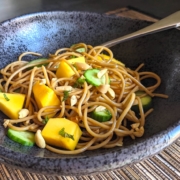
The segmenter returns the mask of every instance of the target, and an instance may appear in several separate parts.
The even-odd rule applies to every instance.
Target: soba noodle
[[[35,132],[39,129],[43,129],[45,125],[43,122],[44,118],[50,114],[54,113],[56,117],[64,117],[77,123],[83,132],[76,149],[71,151],[58,148],[46,144],[46,148],[51,151],[62,154],[76,154],[88,150],[93,150],[101,148],[112,148],[116,146],[122,146],[125,135],[134,138],[143,136],[145,130],[144,127],[146,118],[154,109],[150,109],[146,112],[144,112],[142,103],[140,97],[136,95],[136,92],[140,90],[145,92],[142,96],[149,95],[152,97],[157,96],[167,99],[167,95],[154,93],[162,81],[159,76],[152,72],[141,72],[142,64],[134,70],[132,70],[114,61],[113,60],[113,54],[110,49],[100,46],[93,47],[82,43],[74,45],[70,48],[64,48],[57,50],[54,54],[50,54],[47,60],[44,60],[42,64],[49,64],[46,66],[39,66],[42,62],[36,61],[29,63],[23,60],[23,57],[31,55],[36,56],[41,56],[41,54],[31,52],[27,52],[20,55],[18,60],[9,64],[3,69],[1,70],[2,78],[0,81],[0,88],[2,92],[9,93],[16,93],[18,92],[26,95],[24,107],[29,110],[29,114],[27,117],[19,119],[5,119],[4,126],[19,131],[30,131]],[[113,98],[110,93],[103,93],[96,87],[84,81],[84,84],[80,87],[73,88],[70,92],[67,100],[63,101],[63,93],[57,90],[57,86],[74,86],[78,78],[82,77],[84,71],[79,71],[67,60],[73,57],[79,57],[84,56],[87,64],[93,68],[104,69],[108,70],[105,74],[106,80],[105,84],[108,84],[108,77],[110,80],[110,88],[115,95]],[[32,92],[32,88],[34,83],[43,79],[46,79],[46,85],[52,89],[53,89],[61,101],[61,106],[47,106],[39,109]],[[106,122],[99,122],[90,117],[89,114],[99,106],[102,106],[109,110],[112,115],[111,120]],[[73,70],[75,74],[69,78],[57,78],[55,72],[60,62],[65,61]],[[146,87],[140,82],[151,77],[157,81],[153,86]],[[139,112],[138,116],[131,108],[135,102],[138,102]],[[69,99],[74,95],[77,97],[78,101],[75,105],[71,106]],[[103,59],[103,55],[103,54],[107,54],[110,59]],[[84,52],[77,52],[78,48],[84,48]],[[45,111],[49,109],[52,111]]]

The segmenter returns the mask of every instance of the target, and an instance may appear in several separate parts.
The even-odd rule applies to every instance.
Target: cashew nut
[[[52,78],[51,81],[51,86],[53,86],[53,83],[58,79],[56,78]]]
[[[5,120],[3,124],[3,125],[6,129],[9,123],[9,120]]]
[[[102,111],[106,109],[104,106],[98,106],[95,110],[95,111],[99,112],[97,111]]]
[[[74,106],[77,102],[77,97],[74,95],[72,95],[70,100],[71,106]]]
[[[27,109],[21,109],[18,114],[19,114],[19,118],[24,118],[28,116],[29,112],[29,110]]]
[[[76,62],[75,65],[76,68],[80,70],[86,70],[91,68],[92,67],[85,63]]]
[[[110,85],[108,84],[103,84],[105,85],[101,85],[97,87],[98,91],[104,94],[107,92],[110,87]]]
[[[45,148],[46,144],[46,143],[41,133],[41,132],[40,128],[39,131],[38,129],[35,135],[35,142],[37,146],[41,148]]]
[[[107,69],[103,69],[97,73],[97,77],[100,78],[104,75],[105,75],[105,74],[107,71]]]
[[[57,89],[55,90],[61,91],[59,92],[70,91],[72,90],[72,86],[59,86],[55,88]]]
[[[113,89],[111,88],[109,88],[108,91],[110,95],[114,100],[115,97],[115,93]]]
[[[46,84],[46,79],[41,79],[40,83],[38,84],[42,85]]]

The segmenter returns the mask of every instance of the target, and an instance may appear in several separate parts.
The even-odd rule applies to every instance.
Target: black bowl
[[[168,94],[169,99],[154,98],[154,112],[147,118],[145,126],[145,133],[143,137],[135,140],[126,140],[123,147],[119,147],[111,149],[103,149],[92,151],[88,151],[78,155],[61,155],[53,153],[47,150],[36,147],[30,148],[24,147],[9,140],[5,135],[5,131],[2,124],[4,116],[1,112],[0,117],[1,124],[0,127],[0,157],[2,162],[9,165],[33,172],[64,175],[77,175],[112,170],[137,161],[154,154],[161,150],[170,144],[180,136],[180,70],[180,32],[175,29],[170,30],[129,41],[118,45],[112,48],[114,55],[128,66],[135,67],[144,61],[145,69],[159,74],[162,79],[162,83],[157,92]],[[0,25],[0,68],[15,60],[23,52],[28,51],[32,51],[41,53],[45,56],[61,47],[68,47],[75,43],[83,42],[93,45],[98,45],[107,41],[135,31],[150,24],[150,23],[142,21],[83,12],[56,12],[45,12],[22,16],[2,23]]]

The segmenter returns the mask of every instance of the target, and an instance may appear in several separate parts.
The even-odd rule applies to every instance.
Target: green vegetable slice
[[[103,84],[105,84],[105,76],[102,76],[102,78],[98,78],[97,75],[100,70],[98,69],[89,69],[85,71],[84,74],[86,81],[90,84],[94,86],[99,86]]]
[[[75,48],[75,51],[80,53],[85,52],[85,48],[83,47],[78,47],[80,48]],[[75,44],[70,47],[72,48],[76,47],[76,44]]]
[[[30,69],[36,66],[37,67],[41,67],[42,65],[47,66],[48,64],[49,63],[44,63],[44,61],[48,59],[45,58],[43,58],[39,59],[33,60],[28,63],[28,65],[42,62],[42,64],[35,65],[29,68]]]
[[[25,146],[33,146],[35,143],[35,134],[33,132],[21,131],[17,131],[9,128],[7,132],[7,136],[12,140]]]
[[[86,80],[83,78],[78,78],[74,85],[72,86],[75,88],[81,88],[84,83]]]
[[[95,111],[95,110],[91,113],[91,117],[96,120],[100,122],[104,122],[109,121],[112,117],[112,116],[109,110],[105,109],[101,111]]]
[[[47,116],[45,116],[45,119],[43,121],[44,125],[45,123],[46,125],[49,120],[49,117]]]
[[[61,101],[66,101],[68,99],[70,91],[64,91],[63,94],[63,100]]]
[[[151,107],[152,109],[152,97],[148,95],[144,96],[140,98],[142,103],[144,112],[148,111]],[[139,113],[139,109],[138,105],[133,105],[131,109],[137,113]],[[137,91],[135,94],[138,96],[140,96],[146,92],[142,91]]]
[[[82,53],[80,52],[85,52],[85,48],[77,48],[76,51]]]

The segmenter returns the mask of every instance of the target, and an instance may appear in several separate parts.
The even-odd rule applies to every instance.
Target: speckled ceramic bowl
[[[77,175],[110,170],[135,162],[154,154],[166,147],[180,136],[180,42],[180,31],[174,29],[129,41],[112,48],[115,56],[124,62],[127,66],[134,67],[140,63],[144,62],[147,70],[157,72],[162,79],[162,83],[158,91],[169,95],[169,99],[154,98],[154,111],[147,119],[145,127],[145,133],[143,137],[135,140],[126,139],[124,146],[111,149],[104,149],[92,151],[88,151],[78,155],[59,155],[44,149],[40,149],[36,147],[30,148],[24,147],[11,141],[5,136],[5,132],[3,126],[2,127],[4,115],[0,113],[0,160],[7,164],[33,172],[50,174],[71,175]],[[83,42],[93,45],[98,45],[107,41],[132,32],[149,25],[149,23],[142,21],[96,14],[81,12],[59,12],[45,12],[22,16],[2,23],[0,25],[0,68],[15,60],[23,51],[30,51],[39,52],[46,56],[49,53],[53,53],[57,48],[64,47],[68,47],[74,43]]]

